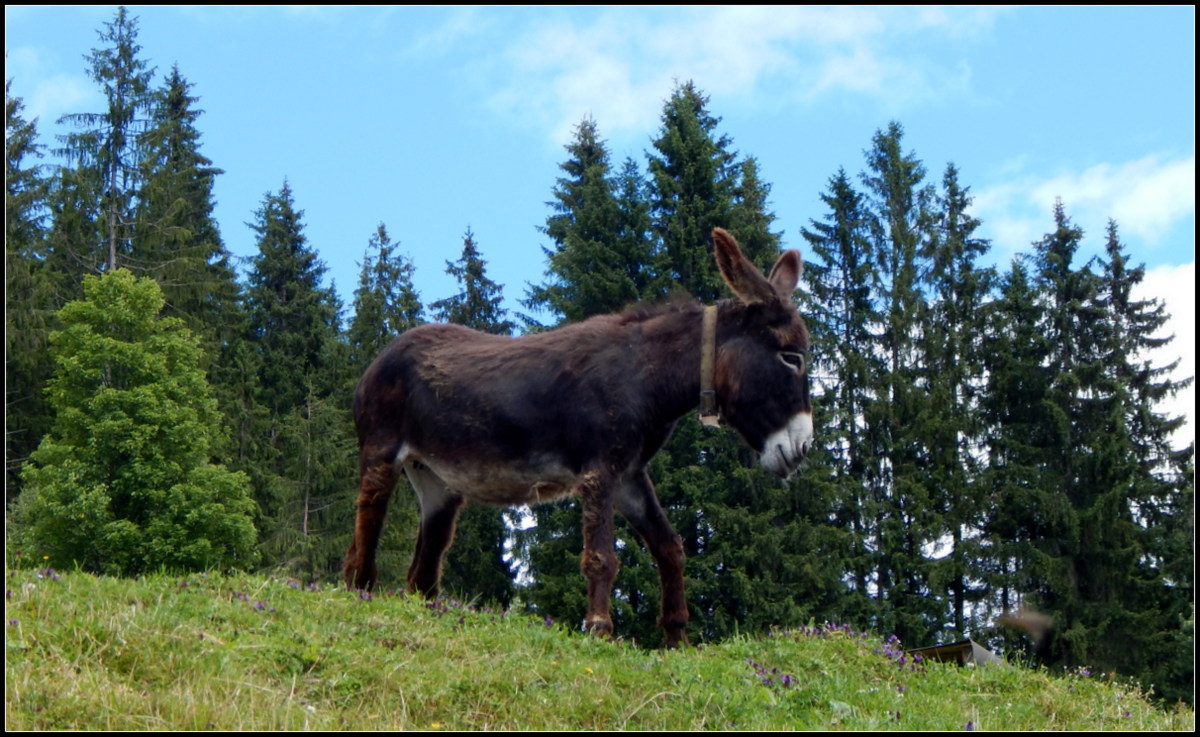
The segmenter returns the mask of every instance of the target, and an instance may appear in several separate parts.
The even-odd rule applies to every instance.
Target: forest
[[[644,160],[613,161],[596,119],[580,120],[549,192],[544,271],[510,312],[470,228],[463,233],[461,259],[445,264],[460,291],[425,304],[414,285],[414,267],[384,223],[363,223],[362,269],[349,306],[324,282],[325,266],[304,234],[303,210],[287,184],[247,207],[259,250],[245,265],[229,254],[214,216],[213,184],[224,172],[204,155],[197,93],[178,67],[157,79],[139,52],[136,19],[121,8],[88,58],[108,109],[66,116],[73,132],[45,144],[6,80],[6,562],[130,576],[159,571],[238,570],[276,572],[305,581],[336,581],[353,526],[358,461],[349,400],[360,373],[394,336],[424,321],[454,322],[498,334],[517,335],[684,294],[707,304],[728,296],[712,258],[711,228],[726,227],[760,268],[768,269],[782,249],[765,180],[753,155],[738,155],[702,89],[683,81],[671,92]],[[1047,202],[1046,234],[1002,268],[983,265],[993,245],[979,235],[970,190],[952,164],[930,174],[893,121],[865,142],[864,160],[832,173],[819,197],[824,212],[803,230],[805,269],[796,301],[813,335],[811,369],[818,447],[786,485],[762,472],[732,430],[713,431],[686,417],[650,468],[662,505],[684,541],[693,643],[827,621],[897,636],[908,647],[971,638],[1024,663],[1121,673],[1169,701],[1194,698],[1194,445],[1174,447],[1171,434],[1183,422],[1160,408],[1183,385],[1149,355],[1162,355],[1165,306],[1135,296],[1144,273],[1113,220],[1102,235],[1103,256],[1079,262],[1084,237],[1062,202]],[[579,507],[570,499],[529,509],[467,508],[445,566],[444,591],[573,623],[585,612]],[[657,573],[633,530],[619,525],[614,617],[617,634],[647,646],[659,645]],[[416,534],[416,500],[397,490],[380,552],[381,586],[401,588]]]

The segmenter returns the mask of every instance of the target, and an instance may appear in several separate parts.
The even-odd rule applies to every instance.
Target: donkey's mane
[[[686,295],[676,295],[659,302],[649,302],[632,304],[616,315],[619,324],[623,325],[646,322],[655,318],[668,314],[684,312],[700,314],[702,307],[696,299]]]

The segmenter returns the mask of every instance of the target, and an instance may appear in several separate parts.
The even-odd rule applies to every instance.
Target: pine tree
[[[442,581],[443,590],[459,593],[508,606],[515,594],[514,571],[506,558],[506,545],[509,535],[504,513],[496,508],[470,504],[460,513],[453,545],[447,554]],[[486,264],[479,252],[470,229],[465,233],[462,256],[456,263],[447,262],[446,272],[455,277],[462,289],[456,296],[433,302],[432,308],[437,319],[498,335],[509,335],[515,327],[503,308],[502,286],[490,280],[486,274]]]
[[[201,367],[199,343],[176,318],[157,318],[163,306],[161,291],[151,279],[136,279],[128,270],[117,270],[103,276],[84,279],[85,300],[69,303],[59,313],[64,329],[51,335],[57,370],[49,388],[56,421],[24,472],[25,488],[18,503],[19,537],[33,559],[94,572],[135,574],[158,570],[204,570],[251,566],[255,560],[251,501],[246,477],[209,462],[211,449],[223,426]]]

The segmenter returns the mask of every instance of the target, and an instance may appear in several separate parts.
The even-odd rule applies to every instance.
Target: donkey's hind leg
[[[346,584],[349,588],[364,589],[373,589],[377,579],[376,554],[389,499],[397,480],[397,471],[395,463],[395,448],[390,446],[366,444],[360,450],[360,489],[357,501],[357,509],[354,535],[343,564],[343,571]]]
[[[405,465],[405,471],[419,499],[421,519],[414,556],[407,578],[409,590],[433,599],[439,592],[443,557],[453,540],[457,516],[465,501],[463,497],[450,489],[441,479],[419,462],[411,462]]]

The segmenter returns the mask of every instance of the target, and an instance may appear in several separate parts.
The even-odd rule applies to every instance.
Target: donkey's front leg
[[[648,550],[654,558],[659,569],[661,593],[659,626],[664,630],[666,647],[671,648],[688,645],[686,630],[689,614],[684,593],[684,571],[685,557],[681,539],[669,523],[655,495],[653,485],[644,469],[629,476],[619,488],[615,506],[642,538]]]
[[[614,630],[610,612],[610,595],[619,565],[615,552],[613,525],[613,506],[614,484],[612,479],[598,472],[586,472],[578,485],[583,507],[582,519],[583,525],[584,547],[581,562],[581,570],[587,581],[588,610],[585,622],[585,629],[604,636],[610,636]]]
[[[457,515],[466,502],[461,495],[453,491],[429,469],[420,463],[412,462],[405,467],[405,471],[418,496],[421,514],[421,519],[414,556],[407,577],[409,591],[433,599],[439,594],[443,558],[454,538]]]

